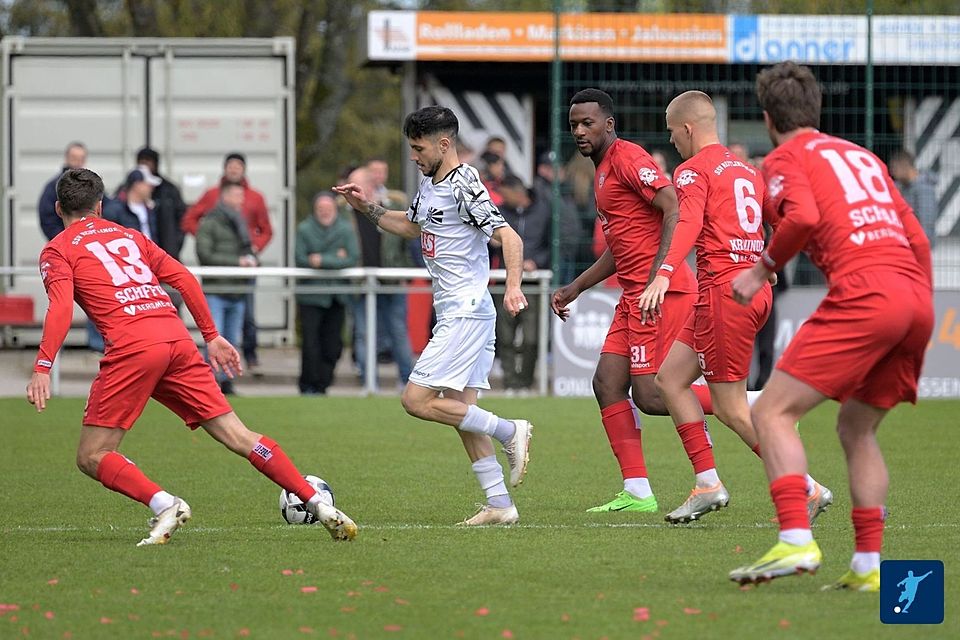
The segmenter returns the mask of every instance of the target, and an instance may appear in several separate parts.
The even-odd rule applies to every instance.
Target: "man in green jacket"
[[[241,183],[224,182],[221,187],[219,203],[202,220],[196,234],[196,247],[199,264],[206,266],[256,267],[258,263],[253,253],[249,234],[241,213],[244,200],[244,187]],[[204,277],[203,288],[217,329],[234,347],[239,347],[244,315],[246,287],[252,286],[252,281],[227,278]],[[224,394],[233,394],[232,381],[222,374],[218,374],[218,381]]]
[[[346,306],[349,302],[349,294],[297,293],[297,297],[302,333],[301,370],[298,387],[303,395],[324,395],[333,381],[334,370],[343,348],[342,336]],[[313,199],[313,214],[298,225],[295,243],[295,262],[297,267],[319,269],[340,269],[357,266],[359,259],[359,247],[356,232],[350,221],[339,215],[334,194],[330,192],[320,192]],[[303,285],[337,284],[337,280],[325,279],[303,280]]]

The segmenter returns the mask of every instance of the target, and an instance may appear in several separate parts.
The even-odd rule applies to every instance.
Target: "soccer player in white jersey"
[[[411,239],[420,236],[423,256],[433,281],[434,308],[438,319],[432,337],[417,362],[402,395],[402,406],[411,416],[456,427],[488,502],[473,516],[460,523],[466,525],[514,524],[520,518],[505,484],[503,470],[497,460],[491,437],[501,442],[510,465],[510,486],[519,486],[526,471],[532,426],[527,420],[506,420],[476,406],[479,389],[489,389],[488,375],[494,360],[496,309],[487,287],[489,278],[489,240],[501,244],[508,278],[502,307],[514,317],[528,306],[520,287],[522,268],[522,241],[493,204],[474,167],[460,163],[455,146],[460,124],[451,109],[431,105],[407,115],[402,128],[411,150],[410,156],[424,176],[409,211],[390,211],[366,199],[360,186],[351,183],[334,188],[359,213],[366,216],[383,230]]]

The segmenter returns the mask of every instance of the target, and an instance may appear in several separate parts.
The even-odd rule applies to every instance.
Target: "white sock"
[[[781,530],[779,534],[779,540],[786,543],[798,546],[802,546],[808,544],[813,540],[811,529],[797,529],[789,529]]]
[[[880,567],[880,552],[855,552],[851,561],[850,567],[855,573],[862,574],[870,572]]]
[[[465,417],[457,428],[462,431],[477,433],[491,436],[495,433],[499,420],[494,414],[475,405],[468,405]]]
[[[750,391],[746,391],[748,404],[751,408],[760,396],[761,391]]]
[[[639,477],[637,478],[628,478],[624,479],[624,490],[638,498],[646,498],[652,496],[652,491],[647,477]]]
[[[815,482],[813,478],[809,474],[805,474],[807,494],[809,496],[813,495],[815,491]]]
[[[717,472],[715,468],[713,468],[696,474],[696,488],[705,488],[714,486],[720,483],[720,480]]]
[[[176,497],[162,490],[152,496],[148,507],[153,511],[155,515],[159,515],[164,510],[173,506],[176,500]]]
[[[482,489],[484,490],[489,505],[496,507],[508,507],[512,502],[504,481],[504,476],[502,468],[495,456],[488,456],[472,463],[472,468]]]

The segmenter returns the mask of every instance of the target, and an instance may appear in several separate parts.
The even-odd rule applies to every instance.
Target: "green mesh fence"
[[[887,162],[898,150],[911,153],[918,176],[904,170],[901,189],[920,201],[917,212],[932,241],[937,288],[960,288],[960,17],[873,16],[871,29],[866,15],[831,16],[698,16],[694,14],[651,15],[615,13],[618,3],[591,2],[593,35],[616,43],[601,45],[603,59],[572,60],[566,50],[553,68],[552,142],[565,169],[561,200],[575,210],[581,233],[575,237],[559,224],[555,255],[559,280],[566,280],[595,260],[592,163],[578,155],[567,128],[567,104],[576,90],[594,86],[610,93],[616,104],[618,135],[662,154],[667,172],[681,161],[669,141],[663,122],[664,107],[677,93],[692,89],[705,91],[715,99],[722,142],[743,144],[758,165],[771,148],[754,91],[755,74],[767,64],[788,58],[810,65],[824,89],[821,130],[867,146]],[[823,276],[801,255],[791,269],[793,285],[821,285]],[[574,13],[583,3],[556,3],[562,26],[583,13]],[[722,43],[709,31],[718,19],[725,22]],[[722,51],[722,59],[711,59],[709,50]],[[638,36],[639,47],[630,37]]]

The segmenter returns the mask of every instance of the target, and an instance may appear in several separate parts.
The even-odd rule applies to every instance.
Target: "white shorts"
[[[488,376],[494,362],[496,318],[485,319],[454,317],[439,320],[429,342],[414,366],[409,381],[420,386],[438,390],[449,389],[461,391],[467,388],[490,390]]]

